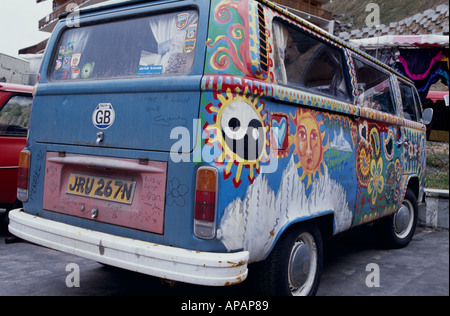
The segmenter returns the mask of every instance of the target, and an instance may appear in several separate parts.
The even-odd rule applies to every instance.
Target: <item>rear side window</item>
[[[22,96],[13,96],[0,110],[0,136],[8,136],[27,137],[27,130],[31,111],[32,97]]]
[[[285,24],[274,19],[273,24],[273,32],[275,40],[275,76],[278,83],[317,92],[344,100],[349,100],[346,82],[343,70],[342,59],[342,51],[338,48],[325,43],[309,35],[294,27]]]
[[[359,97],[359,101],[362,106],[392,114],[396,114],[395,107],[393,101],[389,74],[385,73],[374,66],[358,59],[354,58],[355,69],[358,85]]]
[[[198,28],[198,14],[194,9],[166,14],[74,28],[66,29],[60,38],[50,71],[52,80],[81,80],[126,77],[155,76],[178,74],[187,74],[193,67]]]

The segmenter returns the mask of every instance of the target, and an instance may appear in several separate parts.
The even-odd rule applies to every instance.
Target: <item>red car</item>
[[[0,207],[8,211],[16,207],[20,207],[20,203],[17,199],[17,186],[18,170],[19,154],[26,144],[28,125],[32,102],[32,95],[33,87],[13,84],[0,83]]]

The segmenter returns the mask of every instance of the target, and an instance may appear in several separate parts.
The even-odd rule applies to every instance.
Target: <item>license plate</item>
[[[132,204],[133,197],[135,190],[136,182],[127,180],[114,179],[102,177],[90,176],[72,173],[70,176],[66,193],[76,195],[111,201],[128,204]]]

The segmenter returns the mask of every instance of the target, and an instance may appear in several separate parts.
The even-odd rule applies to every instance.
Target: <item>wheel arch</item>
[[[408,188],[412,190],[418,200],[420,193],[420,184],[419,177],[416,175],[411,175],[407,180],[407,184],[406,189]],[[406,193],[406,190],[405,191]]]
[[[304,226],[311,225],[317,225],[320,231],[322,236],[322,240],[326,240],[332,236],[334,232],[334,212],[330,211],[326,211],[307,218],[304,217],[296,219],[287,223],[280,230],[275,238],[273,243],[270,249],[267,253],[263,259],[264,260],[268,257],[282,236],[287,233],[293,230],[298,229]]]

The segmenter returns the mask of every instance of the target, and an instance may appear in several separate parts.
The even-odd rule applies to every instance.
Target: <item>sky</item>
[[[37,5],[36,0],[0,0],[0,32],[1,36],[0,41],[0,53],[2,53],[14,56],[18,56],[18,50],[24,48],[34,45],[50,37],[50,33],[42,32],[38,31],[38,21],[52,12],[52,1],[48,0],[38,4]]]

